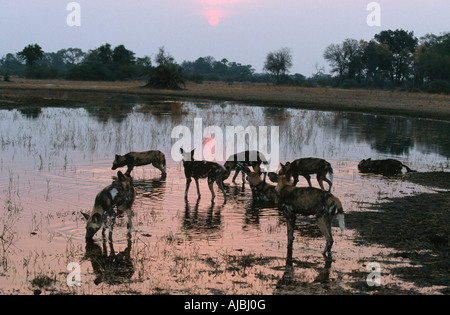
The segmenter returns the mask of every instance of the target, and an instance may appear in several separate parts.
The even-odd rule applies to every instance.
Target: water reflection
[[[205,209],[199,209],[201,199],[197,199],[193,207],[191,205],[189,201],[185,199],[185,209],[183,219],[183,230],[189,234],[205,235],[205,233],[210,237],[215,234],[219,231],[221,226],[222,221],[221,212],[224,205],[217,204],[213,202]]]
[[[167,158],[167,178],[159,178],[160,172],[152,167],[135,167],[132,175],[138,194],[135,204],[135,239],[146,243],[134,243],[135,253],[131,253],[131,242],[119,241],[113,245],[127,248],[116,254],[112,243],[86,243],[85,256],[92,264],[97,283],[127,283],[127,279],[137,276],[137,253],[145,252],[145,257],[161,268],[154,270],[164,277],[159,285],[180,276],[177,270],[168,276],[164,269],[188,250],[193,264],[187,268],[186,286],[199,287],[196,279],[211,271],[200,273],[204,261],[216,261],[216,274],[224,275],[220,280],[213,279],[208,285],[219,287],[220,292],[241,293],[225,269],[220,269],[218,253],[226,253],[225,257],[238,250],[245,257],[263,255],[282,265],[279,270],[267,265],[257,273],[269,282],[266,293],[271,293],[271,283],[276,282],[278,275],[286,280],[291,279],[296,283],[330,283],[330,269],[340,268],[338,272],[350,274],[360,259],[357,252],[337,248],[335,261],[324,260],[320,254],[324,240],[313,219],[297,219],[295,234],[304,244],[302,249],[294,244],[294,255],[288,247],[286,220],[276,206],[253,201],[249,185],[226,182],[227,203],[223,205],[220,193],[215,204],[206,199],[186,202],[183,197],[185,186],[182,164],[173,160],[170,153],[175,140],[170,137],[172,129],[181,124],[193,130],[195,118],[202,117],[203,127],[217,126],[223,130],[228,126],[280,126],[280,163],[303,157],[319,157],[330,161],[335,171],[334,192],[345,204],[346,211],[362,212],[363,206],[394,195],[407,194],[418,188],[393,180],[361,176],[356,169],[360,159],[383,157],[396,158],[420,171],[428,171],[449,163],[450,151],[450,123],[435,121],[359,114],[272,108],[228,103],[162,101],[139,101],[113,102],[109,99],[100,103],[93,102],[84,108],[40,108],[28,110],[0,110],[0,203],[20,206],[21,214],[13,226],[17,242],[16,264],[20,266],[29,247],[40,249],[50,247],[46,253],[55,257],[66,251],[64,239],[70,236],[84,248],[84,227],[73,213],[92,208],[96,193],[112,180],[111,164],[116,154],[157,149],[165,153]],[[28,270],[19,270],[13,279],[26,278]],[[31,230],[37,232],[33,245],[28,244]],[[209,195],[207,183],[203,180],[199,187]],[[126,226],[118,224],[118,233],[125,232]],[[167,234],[178,242],[168,242]],[[351,239],[345,245],[354,246]],[[355,264],[347,266],[350,260]]]
[[[101,283],[106,283],[111,285],[115,285],[123,283],[130,279],[134,273],[134,268],[133,261],[131,257],[132,242],[128,238],[127,246],[124,250],[116,254],[112,241],[108,241],[108,246],[106,238],[103,238],[102,247],[93,241],[86,241],[86,252],[84,258],[91,262],[94,273],[96,276],[94,283],[97,285]],[[109,246],[109,254],[108,252],[108,248]]]

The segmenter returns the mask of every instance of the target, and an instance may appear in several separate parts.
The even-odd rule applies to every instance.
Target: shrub
[[[166,89],[180,89],[180,85],[185,86],[185,82],[183,78],[183,71],[180,65],[174,64],[167,64],[165,65],[161,65],[151,70],[148,82],[146,86],[151,88]]]
[[[435,80],[431,82],[426,86],[425,85],[425,90],[430,93],[440,93],[449,94],[450,92],[450,83],[449,81],[441,80]]]

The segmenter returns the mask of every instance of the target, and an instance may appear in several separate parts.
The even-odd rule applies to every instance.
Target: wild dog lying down
[[[253,170],[259,173],[261,169],[260,165],[262,163],[267,166],[268,163],[265,157],[261,152],[257,151],[245,151],[240,153],[232,155],[228,158],[224,165],[225,168],[230,172],[234,170],[235,174],[232,180],[233,183],[235,183],[235,180],[240,172],[242,172],[242,178],[244,184],[245,182],[245,177],[243,169],[245,167],[252,166]]]
[[[359,162],[358,167],[359,171],[363,173],[368,173],[381,174],[386,176],[397,175],[401,174],[404,166],[408,172],[416,172],[410,168],[399,161],[394,159],[377,160],[373,160],[369,159],[363,160]]]
[[[182,155],[184,169],[186,181],[185,199],[187,199],[189,187],[193,177],[197,187],[197,192],[198,198],[201,198],[199,187],[198,179],[203,178],[208,178],[208,185],[212,195],[211,200],[212,202],[215,198],[215,194],[213,188],[213,184],[215,180],[219,188],[222,192],[226,201],[226,194],[223,187],[223,179],[228,177],[229,173],[224,166],[214,162],[204,161],[194,161],[194,153],[195,149],[190,152],[186,152],[180,147],[180,151]]]
[[[324,256],[328,253],[330,256],[333,242],[331,227],[332,222],[336,215],[342,232],[345,230],[344,215],[343,208],[340,200],[330,193],[316,188],[308,187],[295,187],[290,184],[285,175],[278,175],[271,172],[269,175],[270,180],[277,183],[276,190],[279,200],[279,204],[284,212],[287,220],[288,230],[288,248],[292,249],[292,244],[294,239],[293,232],[295,224],[296,214],[306,216],[315,215],[317,224],[326,239],[326,245],[322,253]]]
[[[113,226],[117,215],[125,211],[127,214],[128,219],[127,230],[127,236],[131,238],[132,216],[133,216],[132,207],[136,196],[136,192],[130,177],[123,174],[119,170],[118,174],[118,179],[98,193],[95,199],[95,203],[90,215],[85,213],[81,213],[87,221],[86,228],[86,239],[92,239],[95,234],[103,223],[102,235],[105,237],[106,223],[108,215],[111,219],[109,230],[109,238],[112,239]],[[114,212],[114,207],[118,207],[118,213]]]
[[[312,186],[310,179],[310,174],[316,174],[317,180],[322,190],[325,190],[323,185],[323,181],[327,182],[329,186],[328,192],[330,191],[333,183],[333,178],[334,174],[330,163],[322,159],[316,158],[302,158],[294,161],[292,163],[288,162],[284,165],[280,164],[282,168],[279,173],[279,175],[286,175],[287,180],[289,181],[292,175],[294,179],[293,186],[296,186],[299,180],[298,178],[301,174],[304,178],[305,176],[310,188]],[[330,180],[326,178],[327,172],[330,176]]]
[[[278,197],[275,188],[277,187],[266,182],[266,174],[264,174],[264,179],[261,179],[260,174],[256,172],[252,172],[248,167],[244,167],[243,171],[247,174],[247,180],[252,190],[252,194],[254,199],[258,201],[278,203]]]
[[[115,159],[113,163],[112,170],[116,170],[117,168],[127,166],[128,168],[125,175],[130,176],[131,172],[135,166],[141,166],[151,164],[156,168],[160,170],[162,176],[166,176],[166,159],[164,154],[160,151],[156,150],[140,152],[130,152],[123,156],[119,155],[115,155]]]

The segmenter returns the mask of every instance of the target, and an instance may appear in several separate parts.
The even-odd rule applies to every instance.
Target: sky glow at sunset
[[[68,14],[67,5],[73,1],[27,0],[3,1],[0,13],[0,37],[2,41],[0,48],[0,58],[9,53],[16,53],[31,43],[37,43],[47,52],[55,52],[61,49],[73,47],[88,51],[109,42],[113,47],[123,44],[139,57],[155,55],[159,47],[164,46],[179,64],[185,60],[195,60],[200,57],[212,56],[217,60],[226,59],[253,66],[257,72],[261,72],[267,53],[285,47],[293,51],[293,67],[290,72],[309,76],[316,71],[316,65],[328,66],[323,57],[324,48],[333,43],[341,43],[347,38],[369,40],[382,31],[400,29],[411,31],[419,38],[428,33],[438,34],[450,31],[448,20],[450,1],[446,0],[421,1],[417,0],[376,0],[381,9],[381,26],[371,26],[367,24],[368,11],[367,6],[372,0],[198,0],[153,0],[124,2],[120,0],[76,0],[81,9],[80,26],[68,26],[66,22]]]

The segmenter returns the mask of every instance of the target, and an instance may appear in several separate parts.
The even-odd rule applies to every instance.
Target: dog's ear
[[[270,180],[275,183],[278,182],[279,178],[279,175],[273,172],[270,172],[268,175]]]
[[[268,173],[267,172],[263,172],[264,175],[263,182],[266,183],[266,178]]]
[[[92,222],[97,223],[95,224],[100,224],[102,220],[102,218],[101,214],[97,213],[95,213],[92,217]]]
[[[122,181],[126,180],[125,175],[120,171],[118,171],[117,175],[119,180]]]
[[[88,220],[90,217],[90,215],[82,212],[81,213],[86,220]]]

